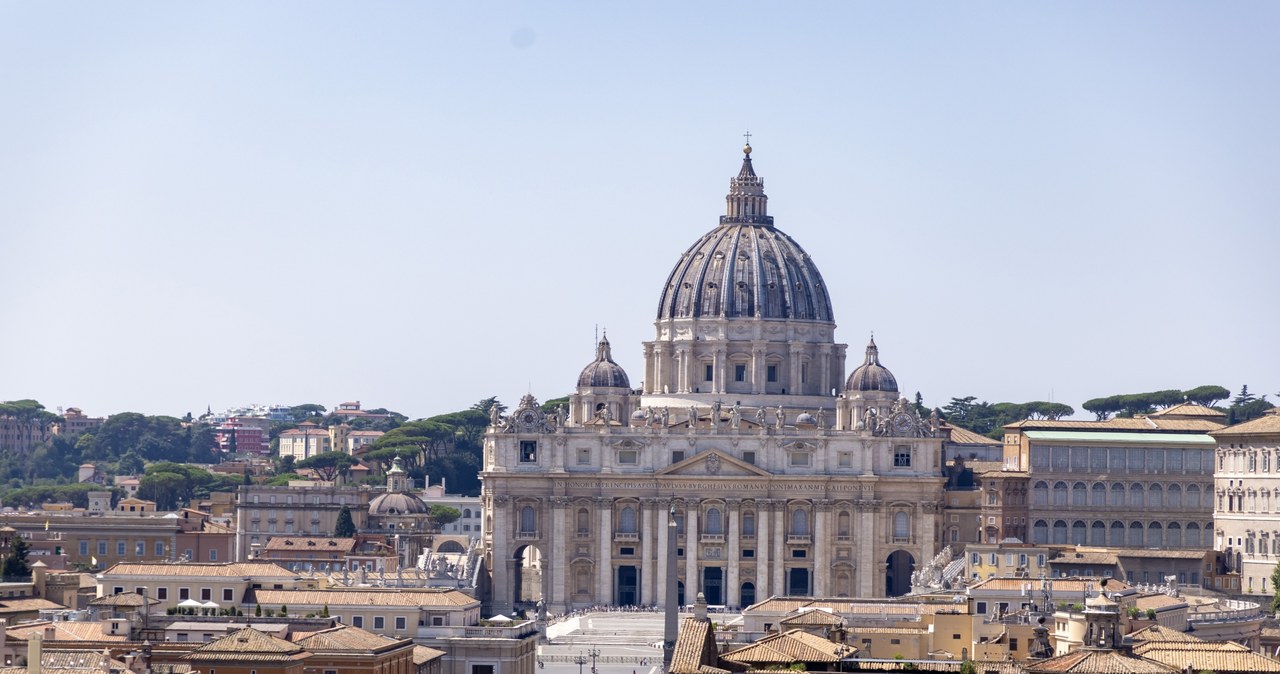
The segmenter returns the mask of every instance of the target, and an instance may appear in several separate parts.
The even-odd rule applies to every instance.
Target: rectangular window
[[[777,372],[777,365],[771,364],[767,366],[767,382],[773,383],[778,381]]]
[[[88,541],[83,540],[79,542],[79,554],[82,556],[87,556],[89,553],[89,548]]]
[[[638,452],[635,450],[620,450],[618,454],[618,460],[619,464],[624,464],[633,465],[638,463]]]
[[[432,616],[431,621],[432,626],[444,626],[443,616]]]
[[[742,549],[741,554],[742,558],[753,558],[755,557],[754,553],[754,549]]]
[[[792,549],[792,558],[807,558],[807,551],[803,549]]]
[[[114,586],[113,589],[113,595],[117,595],[123,593],[124,589],[122,586]]]
[[[746,378],[746,364],[734,364],[734,377],[736,382],[744,382]]]
[[[181,587],[178,591],[179,593],[178,597],[180,601],[184,601],[190,599],[190,589],[185,587]]]
[[[810,465],[810,454],[807,452],[792,452],[790,455],[790,465],[794,467],[801,467]]]
[[[1016,652],[1018,649],[1018,642],[1017,638],[1010,638],[1008,641],[1009,647],[1010,652]]]
[[[894,467],[911,467],[911,451],[909,446],[899,446],[895,448],[894,457]]]
[[[852,465],[852,456],[851,452],[840,452],[838,456],[838,466],[842,468],[850,468]]]
[[[976,602],[976,612],[980,615],[985,615],[987,612],[987,603],[984,601]]]
[[[634,547],[619,547],[619,556],[635,556],[635,551]]]
[[[200,593],[200,600],[206,602],[211,601],[212,595],[212,588],[201,588]]]
[[[473,664],[471,668],[471,674],[494,674],[495,670],[494,666],[490,664],[490,665]]]
[[[165,546],[163,541],[156,541],[154,545],[154,553],[156,557],[164,557],[165,553]]]
[[[122,557],[126,555],[126,541],[117,541],[116,548],[116,555]]]
[[[364,624],[364,620],[363,616],[352,616],[352,626],[359,628],[363,628]]]
[[[713,381],[713,377],[714,373],[713,369],[713,365],[707,364],[704,369],[704,381]]]
[[[376,630],[380,630],[385,629],[385,620],[383,616],[375,616],[373,620],[373,628]]]
[[[520,463],[533,463],[537,462],[537,441],[527,440],[522,440],[520,443]]]
[[[682,450],[676,450],[672,452],[672,458],[671,463],[675,464],[680,462],[685,459],[685,452]]]
[[[135,555],[139,557],[145,556],[145,549],[146,551],[145,541],[141,540],[135,542]]]
[[[743,456],[743,462],[754,465],[756,460],[756,453],[753,451],[744,451]]]
[[[156,598],[159,600],[168,600],[168,587],[159,587],[156,591]]]
[[[591,455],[590,448],[579,448],[577,454],[577,465],[589,465],[591,462]]]
[[[218,561],[217,549],[209,549],[209,561],[214,562]]]
[[[406,618],[402,616],[395,618],[395,629],[398,631],[404,631],[406,628]]]
[[[225,602],[229,602],[234,601],[234,590],[230,588],[224,588],[222,591],[222,600]]]

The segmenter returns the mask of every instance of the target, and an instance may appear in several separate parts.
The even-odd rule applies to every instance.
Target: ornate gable
[[[656,472],[656,476],[716,476],[735,477],[748,476],[771,477],[770,473],[754,465],[749,464],[715,449],[710,449],[694,455]]]

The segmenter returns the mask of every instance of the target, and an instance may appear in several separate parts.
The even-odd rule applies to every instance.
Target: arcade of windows
[[[1133,521],[1127,523],[1119,521],[1106,522],[1096,519],[1089,525],[1083,520],[1056,520],[1036,519],[1032,527],[1032,542],[1038,544],[1064,544],[1121,547],[1168,548],[1180,548],[1213,547],[1213,533],[1212,524],[1187,523],[1184,527],[1179,521],[1166,523]]]
[[[1164,485],[1157,483],[1152,484],[1113,482],[1109,483],[1059,480],[1055,481],[1039,480],[1032,485],[1032,506],[1068,506],[1110,509],[1153,508],[1180,510],[1194,510],[1213,509],[1212,492],[1194,483],[1183,485],[1176,483]]]

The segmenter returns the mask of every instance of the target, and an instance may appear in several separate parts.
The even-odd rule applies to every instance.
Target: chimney
[[[111,674],[110,661],[111,661],[109,648],[108,650],[105,646],[101,656],[101,674]]]
[[[694,608],[694,619],[701,621],[708,621],[708,606],[704,594],[700,591],[696,596]]]
[[[27,660],[27,674],[41,674],[42,668],[42,635],[38,632],[33,634],[29,638]]]

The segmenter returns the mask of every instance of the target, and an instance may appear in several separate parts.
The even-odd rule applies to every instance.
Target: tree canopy
[[[337,451],[330,451],[317,454],[296,463],[297,468],[313,470],[322,480],[333,481],[340,475],[347,473],[352,466],[356,464],[356,460],[345,452]]]

